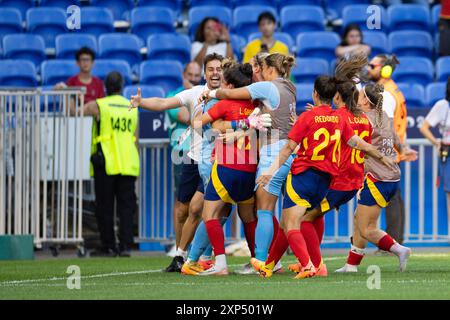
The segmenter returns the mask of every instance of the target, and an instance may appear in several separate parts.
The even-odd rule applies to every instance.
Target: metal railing
[[[81,116],[70,117],[70,105],[73,101],[76,112],[84,103],[84,89],[71,89],[52,91],[43,91],[39,89],[11,89],[0,90],[0,235],[34,234],[34,244],[39,247],[46,243],[55,243],[82,244],[83,180],[89,179],[89,160],[92,119]]]
[[[405,206],[405,242],[414,243],[429,243],[450,242],[449,230],[450,226],[446,211],[445,193],[436,187],[435,183],[438,173],[438,157],[436,149],[425,139],[409,139],[408,144],[419,152],[419,160],[411,163],[401,163],[402,171],[401,187]],[[173,221],[172,210],[174,201],[173,192],[172,165],[168,139],[161,139],[157,140],[140,140],[141,165],[142,171],[139,181],[139,233],[136,241],[141,242],[168,242],[173,240]],[[326,215],[324,243],[348,243],[349,237],[353,231],[353,217],[356,201],[352,200],[345,206],[341,207],[340,212],[331,212]],[[232,224],[228,222],[225,228],[228,240],[239,239],[243,236],[240,222]],[[279,201],[276,208],[276,214],[279,218],[281,210],[281,201]],[[385,222],[384,214],[380,218],[380,223],[384,229]]]

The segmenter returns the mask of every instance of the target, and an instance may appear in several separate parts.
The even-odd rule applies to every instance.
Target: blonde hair
[[[281,54],[279,53],[272,53],[274,54],[270,54],[263,60],[266,62],[267,66],[274,67],[277,71],[280,76],[286,79],[290,78],[290,74],[291,70],[295,64],[295,59],[293,56]]]

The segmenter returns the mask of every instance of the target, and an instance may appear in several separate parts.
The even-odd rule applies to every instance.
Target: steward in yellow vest
[[[90,175],[94,177],[96,201],[96,215],[101,241],[101,247],[89,254],[93,256],[130,256],[130,251],[133,240],[133,217],[137,209],[135,187],[136,178],[139,174],[140,165],[137,145],[138,133],[138,113],[137,109],[129,111],[130,101],[120,95],[122,91],[124,82],[120,72],[111,72],[106,76],[105,83],[107,96],[88,103],[84,106],[84,115],[94,116],[94,122],[92,132],[91,159]],[[120,220],[119,233],[119,245],[116,244],[114,229],[114,202],[117,202],[117,212]]]

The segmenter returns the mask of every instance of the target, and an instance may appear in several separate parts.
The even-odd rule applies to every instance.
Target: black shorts
[[[196,191],[204,193],[204,189],[203,182],[199,174],[198,167],[197,163],[190,162],[192,163],[183,163],[182,166],[180,180],[178,187],[178,191],[177,200],[183,203],[190,202],[192,198]]]

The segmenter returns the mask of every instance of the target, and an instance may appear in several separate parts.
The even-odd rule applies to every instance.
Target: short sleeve
[[[180,104],[189,108],[190,107],[190,103],[192,99],[194,93],[192,88],[190,89],[181,91],[174,96],[177,97],[180,101],[182,103]]]
[[[308,112],[303,112],[298,118],[288,135],[288,138],[294,141],[299,144],[301,143],[302,139],[306,136],[308,125],[304,125],[309,123],[310,121],[308,114]]]
[[[389,118],[393,118],[394,116],[395,111],[396,107],[396,101],[394,97],[390,92],[386,91],[384,91],[383,94],[383,110],[385,111]]]
[[[257,82],[250,85],[246,87],[248,89],[251,96],[252,100],[258,99],[263,100],[264,104],[271,110],[275,109],[279,106],[280,100],[280,94],[278,90],[275,85],[271,82],[267,81],[260,81],[262,82]]]
[[[225,106],[223,101],[219,101],[207,111],[209,115],[212,119],[214,121],[218,119],[224,118],[224,116],[226,113],[226,106]]]
[[[192,43],[191,50],[191,60],[195,60],[195,58],[198,54],[202,48],[203,47],[203,43],[196,41]]]
[[[431,127],[435,127],[435,126],[443,121],[449,108],[448,103],[446,100],[441,100],[437,101],[428,114],[425,119],[430,125]]]

